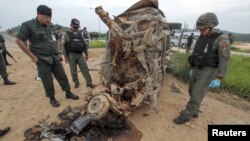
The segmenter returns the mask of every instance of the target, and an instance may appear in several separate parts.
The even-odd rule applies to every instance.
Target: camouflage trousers
[[[200,69],[197,67],[195,67],[193,71],[193,73],[189,83],[189,92],[190,98],[187,104],[185,109],[181,114],[181,116],[185,119],[189,119],[195,115],[196,114],[198,114],[201,103],[206,94],[208,90],[208,86],[210,82],[214,79],[216,71],[216,68],[209,67],[205,67],[201,69]]]
[[[57,62],[54,61],[53,64],[50,64],[45,61],[41,59],[38,59],[37,66],[38,71],[38,75],[41,79],[44,87],[46,96],[49,97],[54,96],[55,93],[53,81],[53,78],[52,73],[56,79],[59,83],[63,91],[68,91],[70,90],[70,86],[66,75],[64,69],[62,65],[59,61]]]
[[[2,53],[0,53],[0,74],[2,78],[4,78],[8,77],[7,70],[6,72],[6,67],[5,63],[4,58],[2,55]]]
[[[68,58],[69,60],[70,70],[72,77],[74,83],[79,83],[77,68],[77,64],[78,65],[81,72],[86,81],[86,84],[92,84],[92,78],[91,78],[87,64],[84,58],[82,53],[74,53],[70,52]]]

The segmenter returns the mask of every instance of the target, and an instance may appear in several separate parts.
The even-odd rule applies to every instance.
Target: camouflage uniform
[[[72,75],[73,82],[75,83],[75,87],[76,89],[79,85],[79,82],[77,69],[77,65],[79,66],[80,70],[86,81],[87,87],[93,87],[92,83],[92,79],[90,75],[88,67],[84,57],[83,56],[83,51],[86,57],[88,57],[87,45],[80,31],[72,32],[74,31],[67,31],[65,34],[64,38],[64,42],[63,51],[65,57],[69,62],[71,75]],[[78,26],[75,28],[79,28],[79,21],[76,19],[72,19],[71,25],[72,23],[73,25],[76,20],[77,25],[74,26]],[[75,50],[72,50],[70,49],[74,47],[73,46],[78,49]],[[76,43],[72,43],[76,40],[80,41]]]
[[[0,34],[0,43],[4,44],[3,45],[0,49],[0,53],[1,52],[5,62],[5,65],[10,65],[8,62],[6,56],[7,58],[7,53],[5,43],[4,45],[5,41],[2,34]]]
[[[7,73],[5,60],[2,54],[4,51],[5,49],[6,51],[5,44],[4,45],[5,41],[2,35],[0,33],[0,74],[1,76],[4,80],[4,85],[13,85],[16,83],[14,82],[13,82],[8,79],[8,75]]]
[[[189,91],[190,97],[189,101],[186,106],[185,110],[181,112],[180,116],[173,121],[177,124],[182,124],[188,121],[193,117],[198,117],[199,109],[202,101],[208,91],[208,87],[211,81],[215,78],[222,79],[226,73],[229,60],[230,56],[230,46],[229,48],[230,42],[228,36],[222,33],[218,30],[212,30],[206,37],[200,36],[197,41],[192,55],[189,58],[190,65],[193,67],[193,71],[189,85]],[[209,24],[209,22],[214,20],[208,15],[212,13],[207,13],[198,18],[197,25],[199,29],[199,21],[200,23],[204,22]],[[212,25],[205,25],[205,27],[213,27],[218,24],[212,22]],[[204,59],[199,60],[203,55]],[[205,19],[201,19],[205,17]],[[207,19],[209,19],[208,21],[207,23]]]

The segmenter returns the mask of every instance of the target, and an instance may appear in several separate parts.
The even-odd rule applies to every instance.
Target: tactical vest
[[[86,45],[83,38],[81,33],[79,32],[78,31],[76,35],[72,32],[68,31],[66,32],[70,40],[67,46],[68,49],[66,49],[70,52],[79,53],[83,53],[81,52],[86,51]]]
[[[87,31],[83,31],[84,40],[85,39],[89,39],[89,35]]]
[[[197,41],[193,52],[193,53],[188,59],[191,66],[196,66],[200,68],[200,69],[206,66],[217,68],[219,63],[218,50],[219,49],[213,50],[213,45],[215,41],[222,33],[215,33],[210,36],[211,37],[205,38],[201,36]]]

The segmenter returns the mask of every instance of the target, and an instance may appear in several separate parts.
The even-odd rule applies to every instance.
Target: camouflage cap
[[[72,26],[76,28],[79,28],[80,26],[80,21],[75,18],[74,17],[71,21],[70,27],[71,26]]]
[[[204,13],[206,14],[202,14],[198,19],[196,23],[196,28],[199,29],[206,27],[214,27],[218,25],[219,23],[219,22],[216,15],[213,13]]]
[[[39,5],[37,8],[37,13],[44,15],[51,16],[52,14],[52,9],[45,5]]]

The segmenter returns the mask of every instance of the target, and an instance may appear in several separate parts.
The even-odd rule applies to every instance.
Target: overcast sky
[[[129,7],[133,4],[139,0],[0,0],[0,22],[1,30],[5,30],[12,27],[19,25],[24,21],[29,20],[36,17],[36,9],[38,5],[43,4],[51,7],[53,12],[52,21],[55,25],[57,23],[65,26],[69,26],[71,18],[76,18],[80,20],[81,27],[86,26],[89,31],[99,31],[99,17],[95,14],[94,9],[96,7],[102,5],[105,11],[109,12],[110,16],[115,15],[115,16],[125,11]],[[241,33],[250,33],[250,0],[158,0],[160,8],[164,13],[168,22],[179,22],[183,24],[186,22],[189,28],[193,28],[198,16],[206,12],[214,12],[217,16],[220,22],[218,28],[234,32]],[[101,32],[107,32],[107,27],[100,21],[100,28]]]

